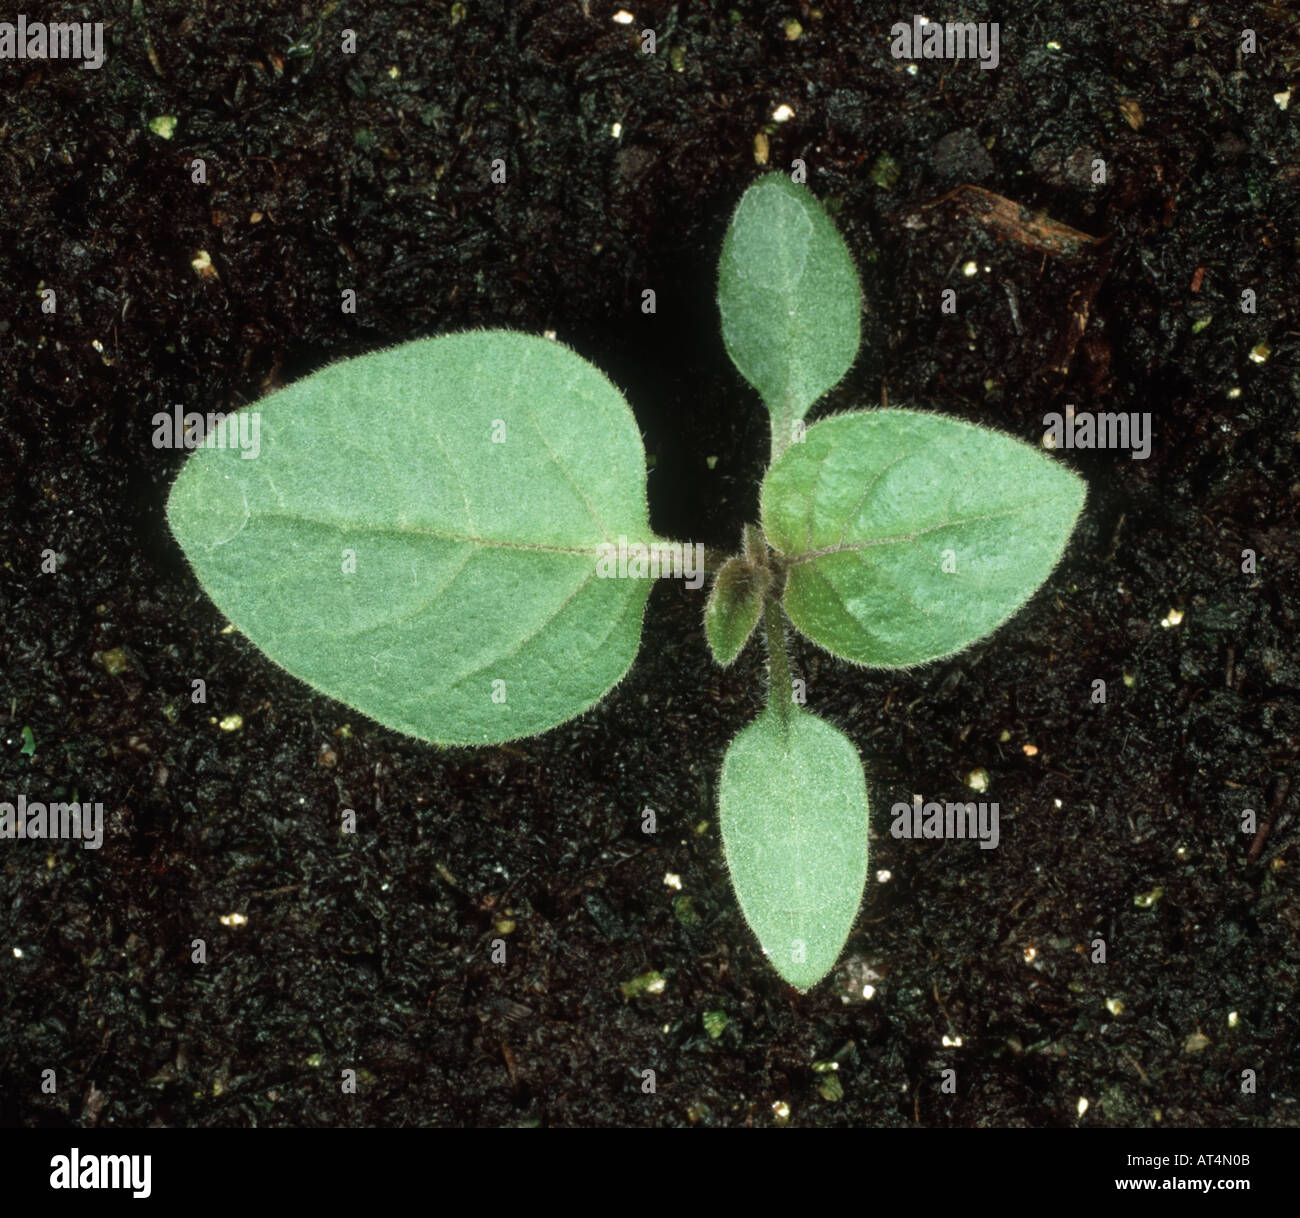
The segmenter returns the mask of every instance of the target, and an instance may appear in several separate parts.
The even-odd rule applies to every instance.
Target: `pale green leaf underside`
[[[1007,435],[937,415],[901,410],[883,410],[830,417],[808,429],[804,443],[791,445],[768,472],[762,490],[762,519],[769,542],[791,562],[783,604],[790,618],[805,635],[835,655],[865,665],[888,667],[914,664],[952,654],[994,630],[1036,591],[1060,559],[1085,500],[1085,483],[1063,465]]]
[[[245,460],[237,447],[213,447],[238,421],[232,417],[184,465],[168,501],[169,522],[205,591],[234,624],[269,657],[306,683],[398,731],[443,744],[490,744],[546,730],[589,708],[625,674],[636,655],[649,580],[596,577],[597,548],[603,541],[650,541],[645,496],[645,458],[639,430],[623,397],[597,369],[559,343],[512,332],[476,331],[423,340],[334,364],[250,407],[261,414],[260,456]],[[355,554],[355,572],[344,572],[347,550]]]
[[[732,557],[727,560],[718,572],[705,609],[705,628],[707,640],[715,660],[722,666],[730,665],[742,650],[757,624],[762,608],[763,595],[768,582],[761,580],[757,572],[748,571],[740,558]]]
[[[770,707],[735,738],[726,753],[720,783],[720,826],[727,863],[742,912],[774,967],[788,982],[806,991],[833,967],[856,919],[866,878],[868,857],[868,802],[863,769],[854,744],[835,727],[793,705],[787,732],[775,708]]]
[[[777,426],[802,418],[811,406],[841,379],[853,363],[860,341],[861,291],[854,263],[839,232],[811,192],[778,173],[761,178],[743,194],[724,240],[719,270],[718,297],[724,343],[734,365],[763,398]]]

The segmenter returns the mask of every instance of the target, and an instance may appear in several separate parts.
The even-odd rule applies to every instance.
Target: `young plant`
[[[329,366],[259,402],[261,447],[254,461],[238,447],[238,417],[222,420],[182,468],[168,500],[168,521],[204,589],[238,629],[295,677],[395,730],[441,745],[490,745],[545,731],[591,708],[626,674],[637,652],[649,580],[613,577],[612,546],[634,556],[624,571],[645,574],[647,554],[671,547],[648,528],[643,442],[628,404],[602,373],[556,341],[489,329],[426,339]],[[1082,480],[1038,451],[1005,435],[934,414],[887,409],[841,414],[804,427],[805,414],[850,368],[860,343],[861,291],[852,258],[826,212],[805,188],[773,174],[754,183],[740,201],[723,245],[718,292],[725,348],[772,414],[772,462],[762,481],[760,522],[745,527],[740,550],[718,568],[704,615],[706,638],[718,663],[731,664],[761,623],[770,671],[765,710],[727,748],[719,790],[721,836],[738,904],[778,973],[805,990],[832,968],[856,919],[868,867],[868,801],[863,766],[849,738],[795,700],[785,622],[833,655],[862,666],[901,668],[953,654],[993,631],[1035,592],[1060,558],[1086,497]]]

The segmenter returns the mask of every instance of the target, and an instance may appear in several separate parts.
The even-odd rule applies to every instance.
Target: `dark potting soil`
[[[519,3],[116,4],[60,9],[107,25],[105,66],[3,60],[0,501],[0,798],[102,800],[104,844],[0,842],[0,1120],[29,1125],[979,1125],[1256,1126],[1300,1123],[1295,993],[1300,962],[1300,664],[1297,660],[1300,170],[1297,18],[1282,5],[1101,1],[958,4],[934,19],[1000,22],[999,64],[892,58],[889,26],[912,13],[881,4],[633,4]],[[762,705],[762,649],[720,671],[700,630],[704,594],[665,580],[652,592],[639,661],[602,706],[545,736],[494,749],[443,751],[378,727],[284,674],[235,632],[200,591],[164,522],[165,493],[186,454],[152,446],[155,412],[232,410],[339,357],[473,325],[554,331],[623,387],[646,436],[655,531],[731,548],[755,513],[769,424],[722,349],[714,297],[717,256],[731,209],[760,166],[763,135],[769,170],[802,162],[859,261],[866,297],[862,354],[823,411],[891,403],[941,411],[1038,443],[1051,410],[1151,412],[1150,457],[1112,450],[1057,453],[1089,481],[1089,506],[1061,565],[1024,611],[964,655],[905,672],[863,672],[796,643],[810,708],[845,730],[865,754],[873,803],[871,880],[837,972],[802,996],[766,966],[729,890],[714,799],[723,749]],[[966,798],[979,769],[1002,813],[999,848],[891,837],[895,801]]]

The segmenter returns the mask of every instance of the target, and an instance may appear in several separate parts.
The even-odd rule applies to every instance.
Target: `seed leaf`
[[[855,266],[843,239],[812,192],[781,174],[770,174],[761,178],[743,194],[724,240],[719,271],[718,298],[724,343],[736,368],[761,395],[773,417],[773,426],[786,429],[781,445],[788,441],[788,428],[845,375],[856,355],[860,340],[861,291]]]
[[[219,425],[183,466],[168,500],[169,523],[205,591],[236,626],[271,659],[312,686],[399,732],[442,744],[489,744],[545,731],[593,706],[627,671],[637,651],[649,580],[596,577],[601,542],[653,541],[647,522],[644,449],[633,415],[614,385],[577,354],[553,341],[505,331],[477,331],[428,339],[334,364],[258,402],[261,440],[257,459],[245,459],[236,443],[238,415]]]
[[[937,415],[903,410],[882,410],[829,417],[808,429],[804,443],[790,446],[767,473],[762,490],[762,520],[771,546],[790,563],[783,603],[792,622],[813,641],[839,657],[870,666],[895,667],[920,663],[957,652],[997,628],[1040,587],[1062,555],[1085,500],[1086,484],[1066,467],[1010,436]]]
[[[725,667],[732,663],[744,647],[757,624],[761,612],[764,593],[771,581],[767,571],[751,568],[741,557],[732,557],[726,561],[718,572],[705,609],[705,625],[706,637],[716,662]]]
[[[804,991],[816,983],[834,966],[856,918],[868,870],[868,802],[862,765],[852,742],[833,726],[792,704],[787,722],[773,706],[734,738],[725,757],[720,784],[720,827],[728,866],[742,911],[773,966],[789,982]]]

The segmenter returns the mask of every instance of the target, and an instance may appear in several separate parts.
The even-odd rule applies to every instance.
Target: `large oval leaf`
[[[720,826],[727,862],[741,909],[768,957],[781,976],[800,989],[809,989],[833,967],[856,918],[866,878],[868,857],[868,803],[862,764],[851,741],[831,725],[791,704],[788,721],[772,706],[734,739],[725,757],[720,784]]]
[[[808,429],[804,443],[792,445],[767,473],[762,490],[762,519],[769,542],[790,563],[783,603],[790,618],[804,634],[836,656],[867,665],[887,667],[919,663],[957,652],[995,629],[1036,591],[1060,558],[1085,500],[1085,483],[1063,465],[1007,435],[941,416],[900,409],[832,416]]]
[[[327,367],[250,407],[260,416],[260,453],[247,460],[236,445],[238,415],[221,424],[185,464],[169,496],[168,519],[202,586],[230,620],[273,660],[312,686],[398,731],[443,744],[489,744],[543,731],[589,708],[626,673],[637,651],[649,581],[596,576],[601,542],[648,541],[644,449],[636,422],[619,391],[592,365],[556,342],[510,332],[479,331],[422,340]]]
[[[763,398],[773,417],[773,427],[786,429],[842,378],[855,359],[860,340],[861,289],[850,253],[831,220],[811,192],[780,173],[760,178],[743,194],[724,240],[719,270],[718,297],[724,343],[735,366]],[[787,429],[777,445],[782,448],[791,439]]]

